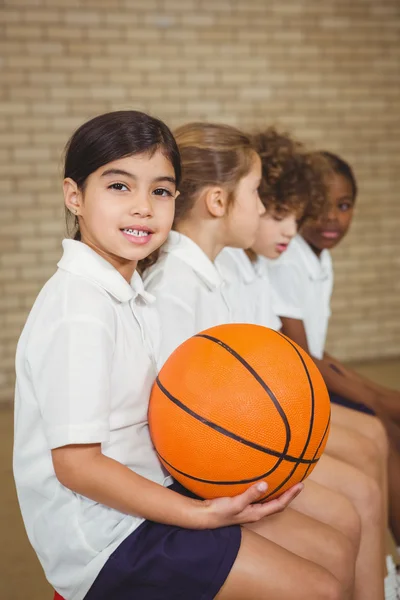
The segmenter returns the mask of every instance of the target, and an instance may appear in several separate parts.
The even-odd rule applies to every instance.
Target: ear
[[[216,187],[211,187],[206,190],[204,200],[209,213],[213,216],[219,218],[224,216],[227,212],[228,198],[227,192],[221,187],[214,186]]]
[[[82,195],[75,181],[70,178],[66,178],[63,183],[64,199],[65,204],[67,208],[70,212],[76,216],[80,215],[80,210],[82,203]]]

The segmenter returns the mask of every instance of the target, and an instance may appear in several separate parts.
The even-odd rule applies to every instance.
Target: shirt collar
[[[268,274],[269,267],[270,261],[266,257],[258,255],[256,259],[253,264],[253,268],[258,277],[266,277]]]
[[[145,291],[142,280],[139,274],[135,271],[129,284],[120,273],[108,262],[87,245],[79,241],[68,239],[64,239],[62,243],[63,249],[63,255],[57,266],[64,271],[80,276],[95,283],[104,289],[121,303],[127,302],[139,296],[147,303],[154,302],[154,296]]]
[[[161,252],[170,254],[177,257],[186,263],[191,267],[210,289],[215,289],[221,286],[223,281],[214,264],[197,244],[192,240],[186,236],[176,231],[171,231],[166,242],[162,247]]]
[[[310,246],[301,235],[297,235],[295,238],[298,248],[304,258],[307,271],[312,280],[324,280],[330,277],[332,266],[331,257],[329,251],[324,249],[318,258]]]

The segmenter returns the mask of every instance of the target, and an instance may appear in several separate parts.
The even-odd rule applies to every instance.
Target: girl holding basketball
[[[14,474],[23,517],[30,540],[52,585],[68,600],[182,599],[273,600],[329,600],[350,599],[354,557],[347,541],[323,525],[285,509],[303,487],[299,484],[278,499],[264,504],[253,503],[265,493],[266,484],[258,483],[240,496],[201,502],[173,483],[161,467],[150,440],[147,422],[148,397],[156,372],[158,322],[152,296],[144,290],[136,264],[162,245],[171,227],[181,172],[179,153],[173,136],[162,122],[136,111],[124,111],[98,116],[79,128],[68,143],[65,164],[64,195],[67,212],[73,216],[76,227],[75,238],[63,241],[64,252],[54,276],[43,287],[28,318],[18,344],[16,362]],[[259,159],[253,154],[246,182],[256,189],[260,175]],[[264,535],[263,522],[276,534]]]
[[[183,162],[183,179],[177,204],[173,231],[157,256],[152,256],[146,261],[145,288],[156,295],[162,326],[162,343],[161,364],[182,341],[206,328],[227,322],[252,320],[248,312],[243,312],[243,308],[249,301],[246,281],[241,285],[227,285],[216,266],[219,253],[227,246],[236,246],[238,252],[254,243],[258,229],[258,215],[265,213],[258,200],[259,165],[250,139],[232,128],[218,125],[193,123],[177,130],[176,135]],[[354,504],[363,503],[363,519],[367,533],[362,532],[363,540],[372,542],[371,558],[358,555],[356,578],[356,598],[375,600],[383,595],[383,569],[380,564],[383,555],[381,535],[382,528],[381,495],[378,487],[372,479],[353,469],[353,483],[359,497]],[[292,504],[304,514],[296,513],[296,520],[308,516],[344,532],[352,541],[358,552],[360,529],[359,517],[351,502],[344,496],[309,480],[300,498]],[[306,545],[296,546],[293,537],[288,542],[282,529],[270,531],[272,521],[268,520],[259,529],[273,541],[298,552],[308,551]],[[328,475],[335,479],[340,475],[341,462],[333,461],[335,468],[330,469]],[[253,299],[264,298],[261,288],[254,290]],[[321,549],[321,559],[327,548],[329,563],[330,543]]]

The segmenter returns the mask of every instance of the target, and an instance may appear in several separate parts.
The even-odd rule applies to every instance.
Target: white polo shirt
[[[254,323],[277,330],[281,329],[281,321],[277,315],[279,311],[279,299],[274,292],[269,280],[269,262],[266,258],[259,256],[254,263],[249,258],[244,250],[235,248],[224,248],[216,258],[215,265],[238,301],[242,301],[243,322]]]
[[[162,485],[169,485],[172,481],[161,468],[150,439],[147,420],[148,397],[156,374],[155,355],[159,325],[151,295],[145,292],[140,276],[135,272],[130,284],[105,260],[83,243],[66,239],[63,243],[64,254],[58,265],[58,270],[42,289],[32,309],[18,343],[16,362],[14,473],[19,501],[28,536],[39,558],[50,583],[66,600],[82,600],[109,556],[124,539],[143,522],[143,518],[124,514],[72,492],[59,482],[53,468],[51,449],[70,444],[101,443],[103,453],[125,465],[137,473]]]
[[[172,352],[184,341],[199,332],[210,327],[221,324],[234,322],[235,316],[229,301],[226,285],[214,264],[197,244],[185,235],[172,231],[169,236],[167,242],[162,246],[158,262],[145,272],[143,277],[146,290],[156,297],[156,305],[161,321],[162,337],[161,342],[160,367]]]
[[[305,328],[310,354],[318,359],[323,358],[329,319],[331,314],[330,303],[333,286],[333,270],[331,257],[328,250],[323,250],[319,259],[301,235],[297,235],[291,242],[286,252],[278,259],[271,264],[270,273],[270,280],[277,293],[286,301],[287,305],[282,304],[279,316],[302,320]]]

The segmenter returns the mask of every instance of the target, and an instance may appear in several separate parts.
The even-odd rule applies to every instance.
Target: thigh
[[[218,600],[311,600],[339,600],[342,596],[341,586],[337,579],[319,565],[304,559],[260,535],[247,529],[243,529],[240,549],[233,567],[217,597]]]
[[[343,462],[351,465],[379,481],[382,481],[384,471],[386,467],[385,462],[376,444],[366,436],[358,431],[345,426],[332,423],[329,437],[326,446],[325,453]]]
[[[295,499],[290,506],[297,511],[330,526],[344,534],[352,543],[356,552],[358,551],[361,533],[361,524],[359,515],[356,509],[350,500],[343,494],[335,490],[331,489],[330,483],[327,485],[322,485],[309,477],[305,482],[304,490]]]
[[[370,522],[382,519],[383,526],[383,515],[384,493],[376,480],[353,466],[345,463],[325,453],[320,459],[310,476],[311,479],[322,485],[330,486],[331,488],[344,495],[351,501],[361,518],[364,527]]]
[[[318,564],[332,573],[339,579],[344,576],[343,569],[349,568],[350,579],[354,574],[356,553],[352,544],[343,534],[331,527],[291,508],[287,508],[283,512],[272,515],[256,523],[246,525],[245,528],[249,529],[271,541],[283,547],[294,554]]]
[[[386,459],[388,455],[388,439],[383,425],[378,417],[362,413],[336,404],[331,404],[331,424],[343,427],[356,432],[361,435],[369,439],[378,449],[381,455]]]

